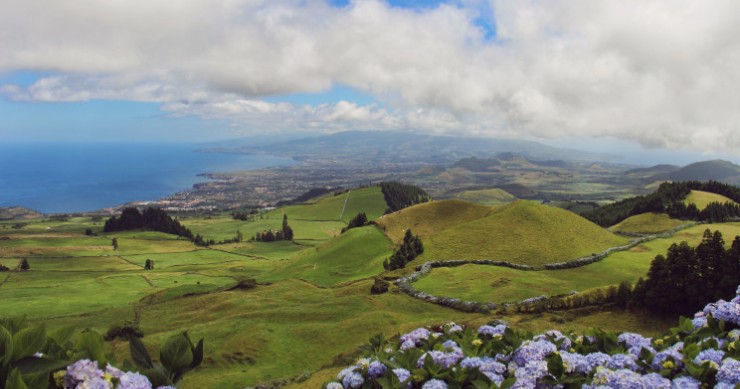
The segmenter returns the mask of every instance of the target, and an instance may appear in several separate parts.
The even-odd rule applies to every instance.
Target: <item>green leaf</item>
[[[28,387],[21,377],[21,373],[17,369],[13,369],[10,374],[5,384],[5,389],[28,389]]]
[[[30,357],[26,357],[17,361],[13,362],[12,367],[17,369],[24,375],[44,372],[47,373],[60,370],[70,364],[70,361],[65,360],[61,360],[41,358],[37,358],[32,356]]]
[[[132,337],[129,339],[130,351],[131,357],[138,366],[145,369],[152,369],[154,366],[152,362],[151,358],[142,341],[137,337]]]
[[[547,358],[548,371],[549,371],[551,375],[557,378],[561,377],[564,373],[565,370],[563,364],[562,358],[557,354],[553,354]]]
[[[61,346],[70,341],[76,330],[75,326],[66,326],[53,331],[49,334],[49,338],[53,339],[57,344]]]
[[[160,352],[160,360],[166,369],[167,369],[171,372],[175,372],[183,370],[189,367],[193,362],[193,352],[191,348],[191,343],[184,333],[169,338],[161,347]]]
[[[507,389],[511,387],[516,383],[516,379],[513,377],[509,377],[501,383],[500,388],[503,389]]]
[[[490,386],[485,382],[481,380],[475,380],[477,381],[473,381],[472,384],[473,385],[475,389],[488,389]]]
[[[156,367],[139,372],[146,376],[149,380],[154,388],[162,386],[171,386],[173,383],[167,376],[164,371],[162,371],[161,367]]]
[[[22,329],[13,336],[13,351],[10,361],[14,361],[24,357],[33,355],[37,352],[41,351],[46,341],[46,332],[43,325],[38,325],[33,327]]]
[[[106,361],[104,350],[104,339],[97,331],[87,330],[78,335],[76,341],[76,347],[79,351],[75,358],[76,359],[88,358],[97,361],[100,365],[104,365]]]
[[[9,331],[3,326],[0,326],[0,367],[10,362],[13,350],[13,338]]]
[[[203,358],[204,349],[203,338],[201,338],[198,343],[196,347],[193,350],[193,360],[190,366],[191,369],[198,367],[202,362]]]

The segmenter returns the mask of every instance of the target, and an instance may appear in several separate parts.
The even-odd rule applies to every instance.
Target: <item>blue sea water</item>
[[[147,144],[127,143],[0,143],[0,207],[22,206],[46,213],[56,213],[90,211],[134,201],[156,200],[189,188],[195,183],[207,181],[200,173],[250,170],[273,166],[284,166],[294,164],[292,159],[266,155],[225,154],[197,152],[199,146],[192,144],[153,143]]]

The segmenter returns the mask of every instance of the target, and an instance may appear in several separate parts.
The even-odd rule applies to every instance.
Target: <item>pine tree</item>
[[[30,269],[30,265],[27,259],[25,258],[24,257],[21,261],[20,266],[20,270],[25,271],[31,270]]]

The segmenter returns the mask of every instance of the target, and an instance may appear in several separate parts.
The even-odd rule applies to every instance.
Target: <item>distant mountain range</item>
[[[695,180],[702,181],[713,180],[735,185],[740,185],[740,166],[728,161],[722,160],[709,160],[690,164],[683,167],[668,165],[657,165],[649,168],[635,169],[625,172],[635,174],[647,175],[649,180],[654,181],[686,181]],[[649,175],[651,173],[655,174]]]
[[[577,150],[558,148],[531,141],[504,139],[459,137],[440,135],[433,135],[404,131],[348,131],[328,135],[283,141],[262,145],[251,143],[247,140],[235,141],[230,145],[214,145],[207,151],[250,153],[267,153],[284,156],[289,156],[299,160],[313,161],[322,160],[330,161],[337,160],[356,161],[363,164],[369,160],[377,162],[407,162],[452,163],[462,158],[471,157],[492,157],[505,152],[538,160],[593,161],[604,161],[612,158],[607,155]]]

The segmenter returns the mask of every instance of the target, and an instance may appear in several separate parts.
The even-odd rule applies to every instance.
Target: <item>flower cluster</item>
[[[534,336],[518,332],[499,322],[481,326],[477,330],[452,323],[436,328],[419,328],[387,344],[374,354],[339,373],[337,381],[325,385],[327,389],[370,388],[442,389],[461,387],[500,387],[527,388],[580,386],[587,388],[696,388],[704,387],[733,388],[740,384],[740,287],[736,298],[709,304],[692,319],[682,319],[678,326],[665,335],[652,338],[629,332],[617,334],[594,329],[580,335],[550,331]]]
[[[91,361],[87,359],[77,361],[65,369],[54,374],[57,386],[66,389],[151,389],[152,385],[147,377],[136,372],[124,372],[110,365],[106,366],[105,370],[100,369],[97,361]],[[175,389],[174,387],[164,386],[156,389]]]

